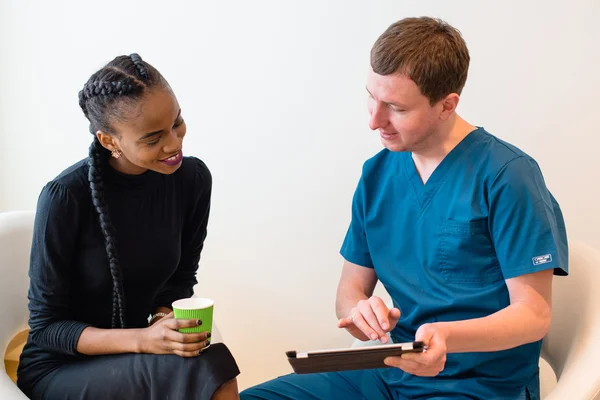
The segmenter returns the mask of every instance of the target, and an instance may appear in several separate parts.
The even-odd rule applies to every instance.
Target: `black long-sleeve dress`
[[[110,328],[112,319],[112,281],[103,237],[93,204],[89,185],[87,160],[83,160],[66,170],[44,187],[38,201],[31,254],[29,304],[31,332],[21,357],[18,373],[18,386],[33,399],[55,399],[209,399],[218,387],[240,374],[237,365],[225,345],[215,343],[198,357],[184,358],[175,355],[123,354],[103,356],[84,356],[76,351],[77,342],[85,327]],[[169,176],[150,171],[140,175],[124,175],[109,167],[105,167],[104,186],[109,212],[115,229],[125,298],[125,320],[128,328],[148,327],[147,318],[157,306],[170,307],[174,300],[191,296],[207,227],[212,182],[210,173],[203,161],[190,157],[185,157],[180,168]]]

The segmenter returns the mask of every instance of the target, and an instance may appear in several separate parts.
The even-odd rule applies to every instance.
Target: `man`
[[[285,376],[242,392],[241,399],[539,399],[538,362],[542,340],[551,322],[551,286],[553,274],[564,275],[568,273],[566,232],[560,207],[547,189],[537,163],[524,152],[463,120],[455,111],[467,76],[470,56],[460,33],[443,21],[430,18],[407,18],[391,25],[378,39],[371,50],[371,68],[367,81],[370,128],[379,132],[385,149],[366,162],[353,200],[352,221],[340,252],[345,260],[337,294],[336,309],[340,326],[360,340],[378,339],[386,344],[388,331],[393,342],[424,341],[427,352],[387,358],[385,369]],[[394,307],[390,311],[381,299],[371,295],[379,279],[393,299]]]

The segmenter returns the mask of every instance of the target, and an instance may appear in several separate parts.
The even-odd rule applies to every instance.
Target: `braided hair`
[[[140,100],[145,93],[156,84],[166,85],[166,81],[154,67],[142,60],[137,53],[129,56],[119,56],[91,76],[79,93],[79,104],[84,114],[90,123],[90,131],[94,136],[89,152],[88,164],[89,168],[88,176],[93,204],[98,216],[100,227],[103,235],[108,258],[113,287],[112,298],[112,318],[111,327],[116,328],[126,328],[124,290],[115,234],[115,230],[110,218],[109,209],[105,199],[104,182],[104,171],[107,166],[110,152],[102,146],[96,136],[96,132],[100,130],[107,133],[112,132],[111,122],[124,118],[124,110],[129,106]]]

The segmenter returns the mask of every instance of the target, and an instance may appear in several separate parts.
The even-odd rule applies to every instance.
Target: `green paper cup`
[[[192,297],[178,300],[172,303],[175,319],[202,320],[202,325],[196,327],[179,329],[180,332],[187,333],[212,332],[212,327],[214,303],[213,299],[203,298],[196,298]]]

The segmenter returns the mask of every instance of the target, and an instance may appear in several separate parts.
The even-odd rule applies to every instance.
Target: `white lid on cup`
[[[209,307],[214,306],[214,302],[212,299],[204,298],[199,298],[194,297],[188,298],[178,300],[172,303],[172,307],[183,310],[191,310],[204,309]]]

